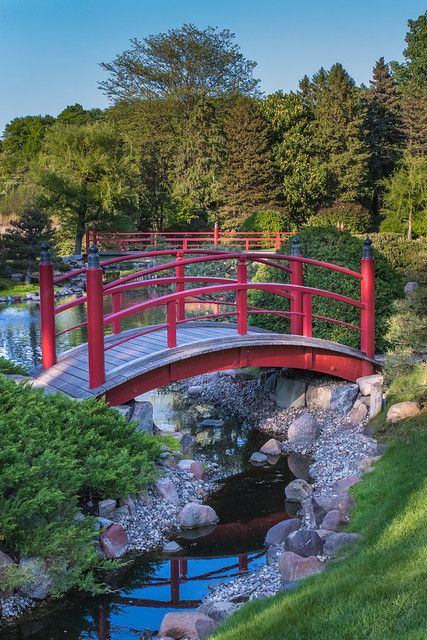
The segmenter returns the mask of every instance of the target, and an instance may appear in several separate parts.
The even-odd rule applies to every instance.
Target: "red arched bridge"
[[[301,256],[299,238],[293,236],[291,255],[260,252],[236,252],[196,249],[171,249],[122,255],[101,262],[96,245],[90,247],[87,266],[54,278],[49,246],[44,245],[40,266],[40,293],[42,356],[42,370],[35,381],[35,385],[65,392],[74,397],[104,396],[111,405],[121,404],[148,390],[199,374],[241,367],[289,367],[329,374],[351,381],[374,372],[375,272],[370,239],[365,240],[360,272]],[[355,299],[336,293],[304,285],[303,270],[304,264],[341,273],[360,281],[360,298]],[[313,318],[347,327],[360,334],[360,350],[312,336]],[[312,303],[317,296],[348,305],[360,311],[360,324],[354,325],[343,320],[314,314]],[[55,306],[54,286],[77,275],[86,275],[86,294],[71,301]],[[289,319],[290,334],[276,333],[248,325],[248,314],[253,318],[261,314],[270,314]],[[255,289],[289,300],[289,310],[265,309],[249,305],[248,294]],[[56,357],[56,342],[58,335],[86,326],[89,341]],[[155,263],[110,282],[103,280],[106,266],[148,259]],[[122,324],[126,319],[159,308],[165,309],[164,322],[122,331]],[[231,260],[237,264],[237,277],[192,275],[191,265],[214,264],[228,266]],[[265,265],[278,269],[283,276],[283,282],[253,282],[248,277],[249,264]],[[85,308],[83,321],[60,332],[56,331],[56,316],[75,307]],[[202,305],[214,305],[215,312],[189,317],[187,309],[195,300]],[[149,291],[130,306],[123,307],[125,293],[137,290]],[[105,300],[111,298],[111,311],[105,311]],[[106,328],[113,332],[106,336]]]

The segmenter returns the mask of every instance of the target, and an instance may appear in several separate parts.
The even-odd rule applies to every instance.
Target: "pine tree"
[[[368,140],[371,152],[370,165],[370,178],[373,191],[372,209],[376,214],[380,208],[383,189],[381,181],[392,173],[401,154],[401,147],[403,140],[400,107],[400,95],[396,82],[382,56],[376,63],[373,69],[373,78],[370,82],[370,88],[363,93],[367,108]]]
[[[256,101],[249,98],[240,97],[233,100],[224,118],[225,148],[225,159],[222,172],[220,196],[221,204],[219,211],[222,224],[225,228],[237,228],[249,214],[256,210],[278,208],[278,179],[274,168],[267,124],[259,105]]]
[[[0,236],[0,256],[5,260],[10,260],[17,265],[25,268],[25,283],[30,285],[32,271],[36,268],[41,246],[45,242],[52,242],[54,232],[50,221],[46,213],[37,209],[27,209],[17,218],[10,221],[10,227]]]
[[[338,62],[327,72],[322,69],[314,75],[310,83],[304,82],[300,88],[301,94],[313,111],[315,123],[315,141],[324,157],[333,180],[330,195],[332,201],[343,202],[357,202],[367,197],[368,193],[369,160],[370,154],[366,139],[366,115],[357,89],[353,80]]]
[[[405,143],[408,153],[413,156],[422,156],[427,154],[427,82],[420,84],[411,81],[402,85],[402,115],[403,131],[405,139]]]

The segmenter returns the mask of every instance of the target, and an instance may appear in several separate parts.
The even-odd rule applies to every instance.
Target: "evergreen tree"
[[[403,131],[406,147],[409,154],[415,156],[427,155],[427,81],[423,84],[418,84],[413,81],[402,84],[402,115]]]
[[[315,123],[314,132],[314,141],[328,166],[332,180],[330,192],[330,201],[351,202],[363,201],[368,195],[369,161],[370,154],[366,138],[366,114],[361,101],[359,93],[352,79],[341,65],[337,63],[328,72],[322,69],[308,82],[305,78],[300,86],[300,92],[307,105],[312,109]]]
[[[427,81],[427,11],[415,20],[408,20],[408,26],[409,28],[405,38],[407,45],[403,52],[405,63],[392,62],[392,67],[396,77],[399,82],[406,82],[411,81],[418,85],[424,85]]]
[[[370,82],[370,89],[365,91],[364,96],[367,106],[368,140],[371,152],[370,163],[370,178],[373,191],[373,212],[377,213],[381,205],[381,196],[383,191],[382,180],[392,173],[400,156],[403,138],[401,129],[402,125],[400,114],[400,97],[397,85],[389,70],[389,66],[382,56],[376,63],[373,69],[373,78]]]
[[[224,120],[225,146],[225,156],[222,175],[220,196],[221,204],[219,210],[221,222],[225,228],[237,228],[248,215],[258,209],[266,209],[277,208],[278,202],[278,179],[274,168],[267,124],[259,105],[254,99],[240,97],[232,101],[226,113]]]
[[[32,272],[36,268],[42,242],[47,242],[51,243],[53,239],[53,229],[49,218],[45,212],[37,209],[27,209],[17,218],[10,221],[10,225],[0,237],[0,257],[5,260],[10,260],[18,266],[25,268],[25,283],[30,285]]]

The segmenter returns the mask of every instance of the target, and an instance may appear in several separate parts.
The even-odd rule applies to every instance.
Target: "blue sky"
[[[262,82],[261,89],[267,93],[280,89],[286,90],[295,89],[300,78],[306,73],[311,74],[322,66],[329,67],[337,60],[343,64],[358,83],[368,83],[374,61],[382,55],[388,60],[401,59],[408,19],[417,17],[425,11],[425,2],[414,0],[302,0],[218,0],[214,2],[194,0],[0,0],[0,69],[1,87],[0,110],[0,132],[11,118],[28,114],[58,114],[65,106],[79,102],[86,108],[107,106],[107,102],[97,87],[97,82],[106,76],[97,63],[111,60],[128,46],[130,38],[163,32],[189,21],[204,28],[209,25],[228,28],[234,32],[245,56],[258,62],[256,73]]]

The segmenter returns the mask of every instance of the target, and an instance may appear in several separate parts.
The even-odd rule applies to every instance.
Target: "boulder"
[[[125,419],[130,420],[131,418],[132,413],[132,409],[133,409],[131,405],[123,404],[125,405],[118,405],[114,407]]]
[[[225,422],[221,419],[214,419],[208,418],[199,422],[199,426],[203,428],[219,428],[223,426]]]
[[[295,479],[288,484],[285,488],[285,494],[286,498],[290,501],[302,503],[306,498],[311,496],[313,492],[312,486],[302,479]]]
[[[216,623],[220,622],[234,613],[237,609],[236,605],[229,601],[223,600],[225,601],[209,601],[205,603],[198,607],[197,611],[202,613],[206,615],[210,618]]]
[[[329,531],[337,531],[340,525],[344,524],[343,517],[341,512],[337,510],[333,510],[328,512],[322,521],[320,528],[325,529]]]
[[[297,581],[309,576],[314,575],[322,571],[324,565],[322,563],[317,557],[313,556],[303,557],[295,553],[288,551],[286,551],[279,556],[279,569],[283,582]]]
[[[190,397],[195,397],[199,395],[203,392],[203,386],[201,385],[192,385],[187,388],[187,395]]]
[[[328,409],[330,403],[332,388],[326,385],[318,385],[312,384],[308,386],[306,394],[306,404],[308,408],[313,409]]]
[[[46,562],[40,558],[21,558],[19,565],[19,567],[26,576],[28,576],[28,581],[19,587],[19,592],[23,595],[36,600],[44,600],[49,594],[52,584],[52,579],[47,567]]]
[[[198,462],[194,460],[190,459],[183,459],[185,460],[180,460],[177,467],[190,473],[198,480],[204,479],[206,475],[204,467]]]
[[[108,519],[112,520],[114,519],[117,501],[113,499],[106,499],[98,502],[98,513],[99,517]]]
[[[281,447],[279,441],[273,438],[269,440],[261,447],[260,452],[268,456],[280,456],[281,452]]]
[[[339,555],[342,548],[357,541],[361,539],[361,535],[357,533],[349,533],[339,532],[337,533],[333,533],[327,537],[324,543],[324,553],[331,558],[335,558]]]
[[[203,640],[211,636],[216,626],[215,622],[211,619],[209,620],[201,619],[196,621],[195,627],[198,634],[198,639]]]
[[[353,422],[357,424],[363,422],[366,418],[368,414],[368,407],[364,403],[357,399],[349,414],[349,419]]]
[[[197,627],[197,623],[204,622],[211,625],[212,631],[214,627],[214,621],[203,613],[196,611],[193,612],[172,612],[165,615],[162,621],[159,632],[159,637],[162,638],[169,637],[178,640],[185,638],[189,640],[198,640],[200,636]]]
[[[406,401],[404,402],[396,403],[389,408],[387,414],[387,418],[386,418],[388,422],[395,423],[403,419],[410,417],[414,417],[420,414],[420,409],[417,403],[412,401]]]
[[[275,525],[268,530],[265,539],[265,544],[268,546],[275,546],[279,545],[284,542],[288,535],[296,531],[300,528],[301,524],[301,520],[298,518],[290,518],[292,519],[287,519],[280,522]]]
[[[335,494],[339,494],[344,492],[348,490],[348,489],[356,484],[360,481],[360,475],[353,475],[348,477],[337,480],[332,486],[332,489]]]
[[[0,551],[0,598],[10,598],[13,594],[13,589],[4,590],[3,586],[4,582],[4,578],[9,568],[15,565],[14,561],[6,554]]]
[[[383,389],[382,384],[373,384],[371,388],[371,393],[369,397],[370,400],[369,405],[369,419],[373,418],[381,412],[383,407]]]
[[[368,396],[371,394],[373,385],[378,385],[382,386],[384,382],[384,377],[380,374],[372,374],[374,375],[363,376],[356,379],[360,392],[364,396]]]
[[[180,444],[181,448],[184,453],[189,452],[191,452],[195,447],[197,443],[197,441],[196,437],[190,434],[184,434],[182,438],[181,439]]]
[[[278,407],[283,409],[304,407],[306,403],[305,397],[307,384],[304,380],[287,378],[283,376],[279,376],[276,383],[275,400]]]
[[[143,401],[135,400],[134,410],[132,416],[132,420],[137,422],[136,431],[139,432],[145,432],[151,435],[154,433],[153,412],[153,405],[147,401]]]
[[[343,518],[347,518],[351,510],[355,504],[354,498],[347,493],[343,492],[328,496],[317,496],[316,499],[317,503],[327,512],[334,510],[338,510],[342,514]]]
[[[103,552],[108,559],[114,559],[122,557],[128,549],[128,538],[124,527],[118,523],[114,523],[102,532],[100,536],[100,545]]]
[[[180,499],[175,486],[172,481],[168,478],[161,478],[156,481],[154,486],[155,490],[158,495],[172,504],[176,506],[180,506]]]
[[[264,453],[258,452],[254,452],[251,456],[249,460],[250,463],[255,466],[262,466],[266,464],[267,462],[267,457]]]
[[[170,542],[166,542],[163,546],[163,553],[168,554],[174,554],[179,552],[183,549],[182,548],[177,542],[173,541],[168,541]]]
[[[404,289],[405,296],[410,296],[418,287],[418,283],[415,281],[410,281],[405,284]]]
[[[285,551],[291,551],[301,556],[305,557],[321,555],[323,551],[324,542],[315,530],[307,529],[299,529],[289,535],[285,541]]]
[[[288,441],[294,445],[306,447],[311,447],[314,443],[319,434],[319,424],[316,418],[310,413],[306,412],[293,420],[288,429],[287,435]]]
[[[178,522],[181,527],[185,529],[192,529],[207,526],[218,522],[218,517],[214,509],[207,505],[202,505],[194,502],[190,502],[185,505],[178,515]]]
[[[136,506],[134,500],[130,497],[126,497],[128,498],[121,499],[120,502],[120,506],[123,507],[127,507],[129,512],[129,515],[133,517],[136,513]]]
[[[359,392],[359,388],[357,384],[348,383],[350,384],[335,386],[332,390],[330,402],[330,409],[333,410],[342,415],[347,414],[352,408],[354,402]]]
[[[309,471],[310,463],[310,459],[309,457],[296,452],[290,452],[287,457],[287,462],[289,469],[295,477],[299,479],[303,479],[308,482],[310,481],[310,475]]]

